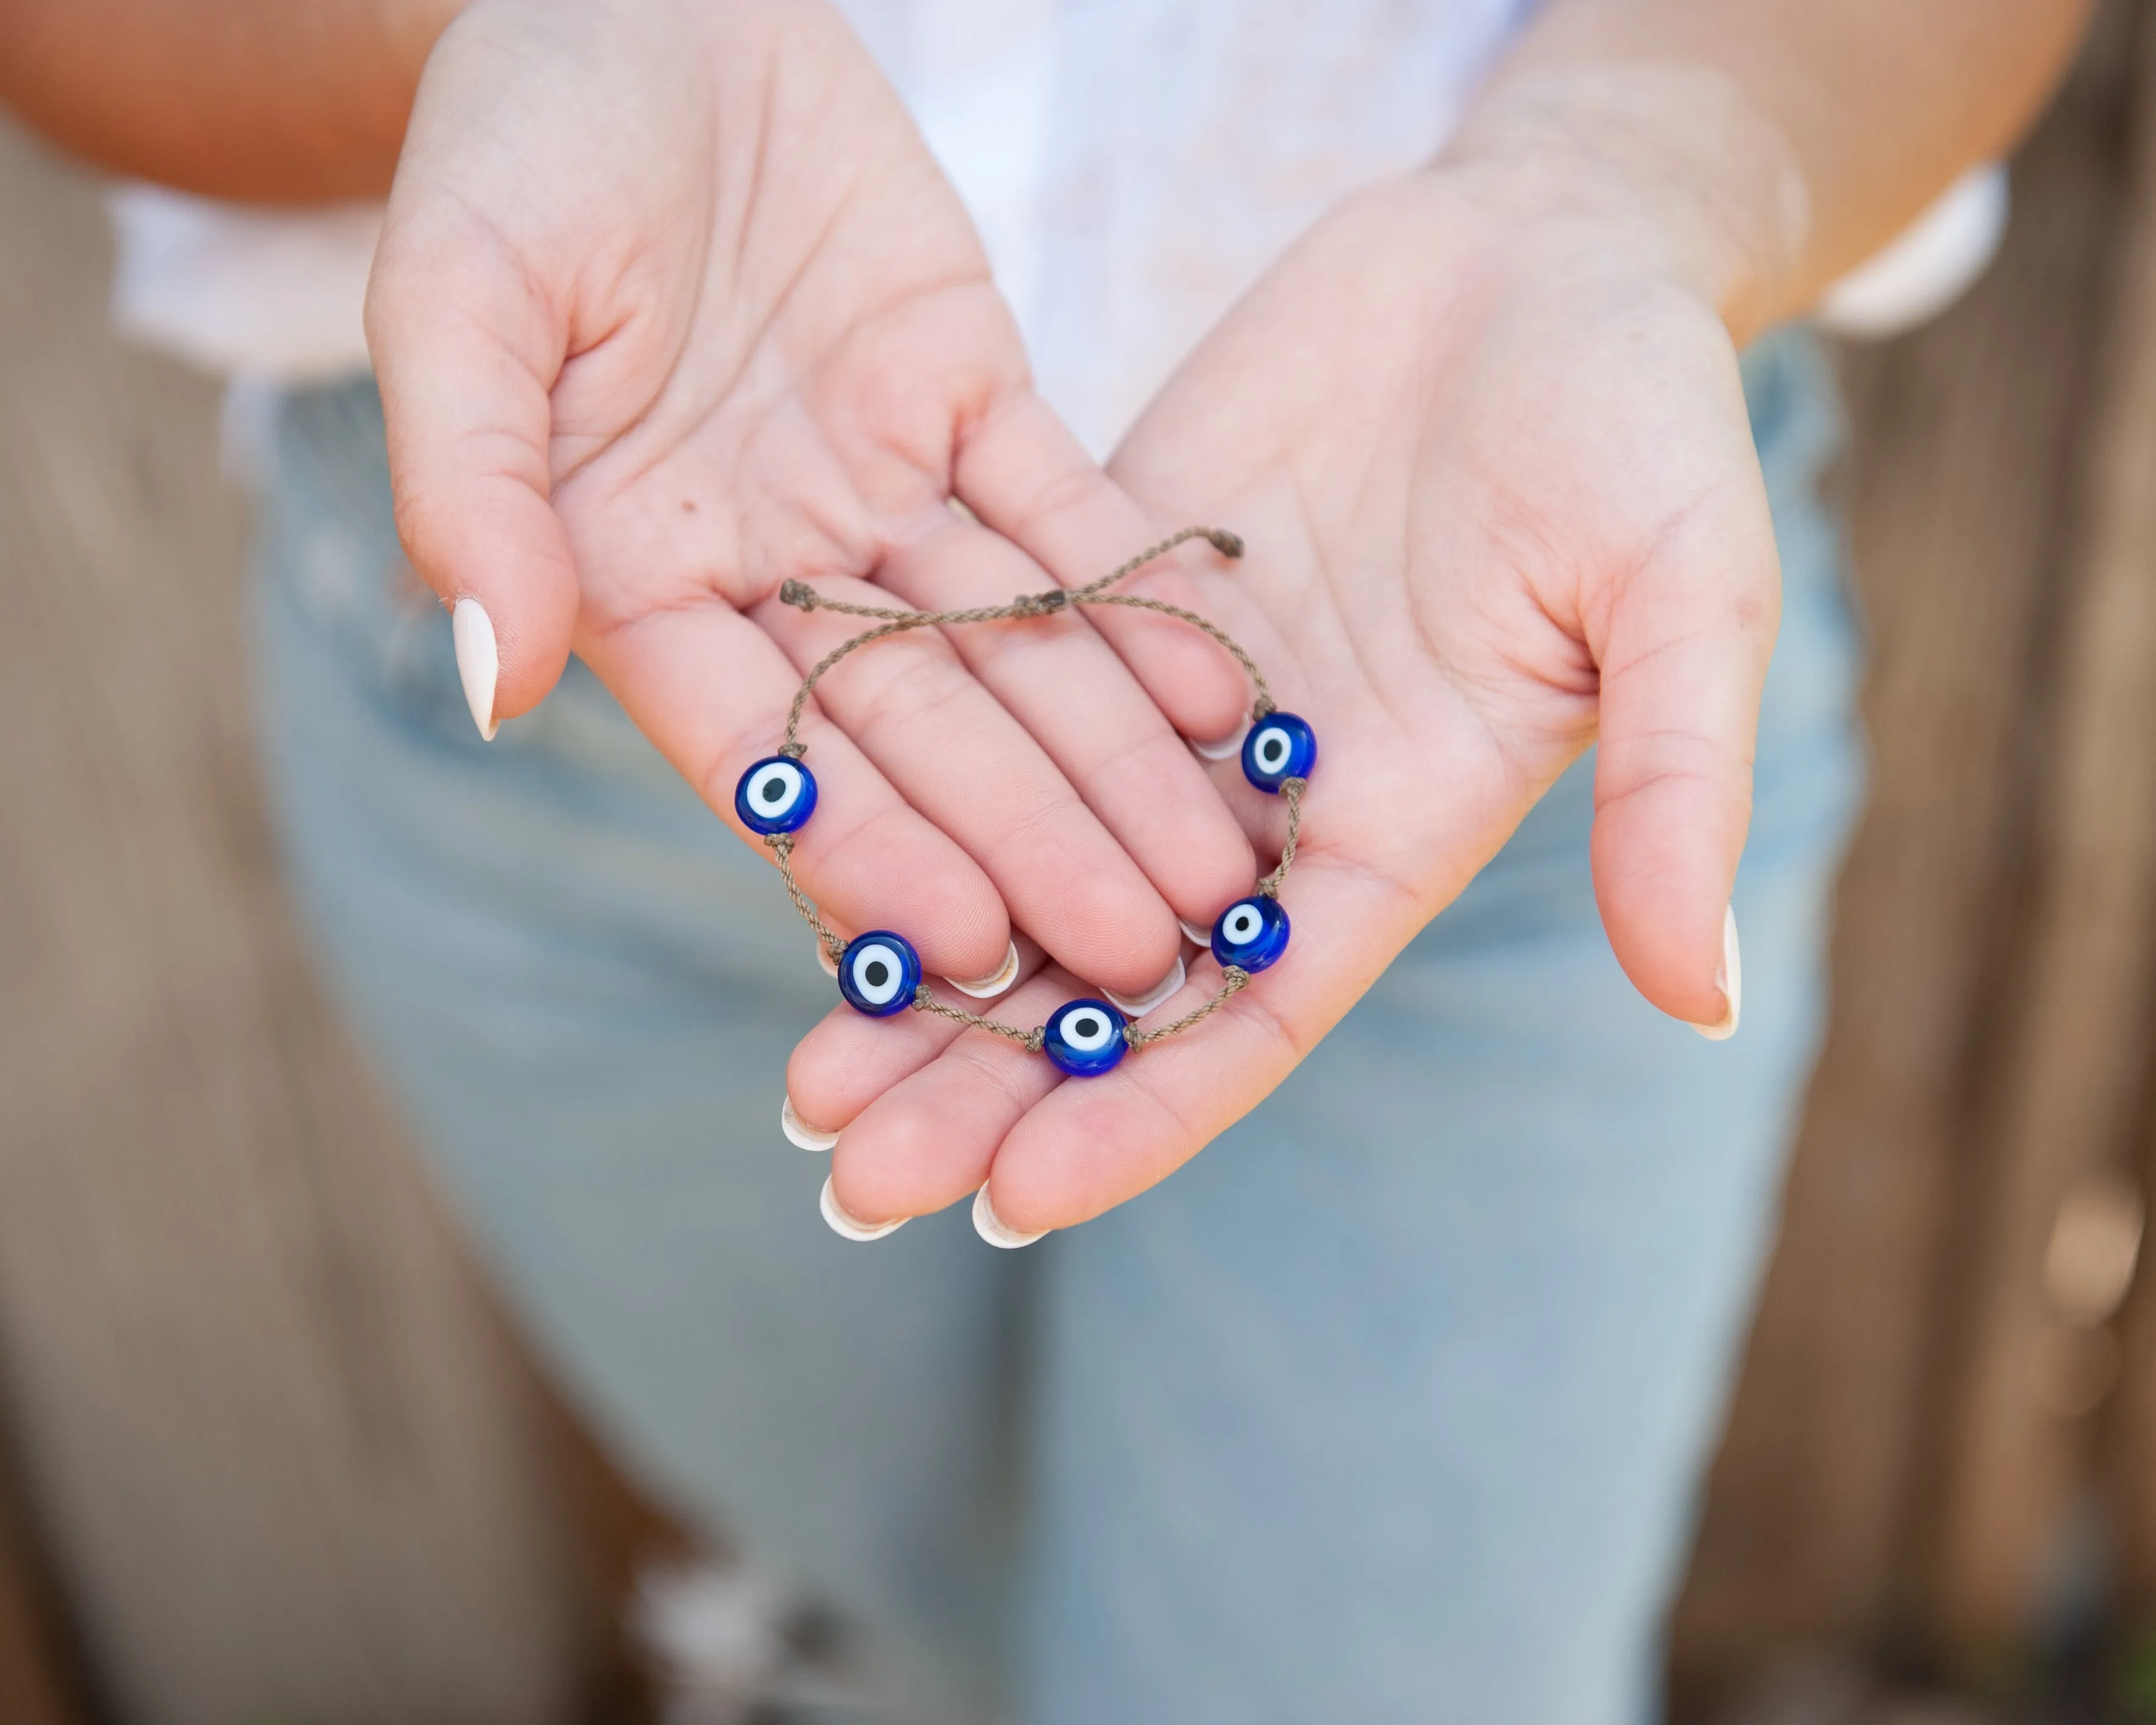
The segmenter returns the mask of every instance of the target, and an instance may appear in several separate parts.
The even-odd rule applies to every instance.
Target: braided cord
[[[1045,1038],[1045,1024],[1025,1031],[979,1014],[969,1013],[937,1001],[926,983],[917,987],[911,1004],[913,1009],[929,1013],[973,1028],[983,1029],[1019,1043],[1030,1052],[1040,1052]]]
[[[1296,776],[1284,781],[1280,790],[1288,809],[1287,830],[1279,864],[1272,871],[1257,882],[1256,891],[1267,897],[1276,899],[1293,864],[1298,847],[1301,818],[1301,798],[1307,784],[1306,779]]]
[[[795,907],[815,932],[825,951],[835,963],[844,954],[845,944],[822,919],[819,911],[800,887],[793,873],[791,860],[795,841],[792,834],[782,834],[766,836],[765,842],[773,852],[784,887]]]
[[[781,584],[780,602],[808,613],[820,609],[880,621],[881,626],[851,638],[829,653],[808,672],[789,708],[781,753],[796,760],[806,753],[798,733],[807,701],[819,682],[843,660],[860,649],[914,629],[1038,618],[1087,603],[1118,605],[1173,617],[1199,629],[1233,655],[1255,687],[1253,717],[1260,720],[1276,709],[1265,679],[1249,654],[1216,625],[1199,614],[1159,600],[1140,596],[1108,594],[1106,588],[1194,538],[1204,538],[1226,557],[1239,558],[1245,549],[1240,537],[1224,531],[1193,526],[1181,530],[1126,562],[1108,574],[1080,588],[1024,595],[1002,605],[936,612],[872,606],[827,598],[803,582],[790,579]]]
[[[916,629],[1041,617],[1085,604],[1117,605],[1174,618],[1200,630],[1232,655],[1254,685],[1253,721],[1260,721],[1277,709],[1263,675],[1246,651],[1216,624],[1198,614],[1158,599],[1107,592],[1114,584],[1190,540],[1204,537],[1226,558],[1240,558],[1245,547],[1240,536],[1223,530],[1190,526],[1142,552],[1106,575],[1080,588],[1024,595],[1004,605],[946,611],[874,607],[827,598],[802,581],[788,579],[780,587],[780,602],[808,613],[820,609],[878,621],[880,626],[855,635],[826,654],[806,675],[789,707],[780,754],[799,760],[807,752],[798,734],[807,702],[819,680],[858,649]],[[1013,1041],[1032,1053],[1042,1050],[1047,1027],[1024,1029],[941,1003],[925,983],[916,988],[910,1007]],[[1132,1050],[1180,1034],[1204,1021],[1250,983],[1251,974],[1232,963],[1224,968],[1222,988],[1199,1008],[1160,1029],[1126,1032]],[[835,963],[846,947],[801,889],[792,870],[793,834],[767,836],[789,898]],[[1299,839],[1304,778],[1291,778],[1281,788],[1288,807],[1288,829],[1279,865],[1256,883],[1259,894],[1276,898],[1293,864]]]
[[[1214,995],[1188,1015],[1152,1031],[1131,1030],[1127,1033],[1127,1040],[1132,1050],[1184,1032],[1206,1019],[1251,982],[1250,973],[1233,964],[1223,968],[1223,986]]]

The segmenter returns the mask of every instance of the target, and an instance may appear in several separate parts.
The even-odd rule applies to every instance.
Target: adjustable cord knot
[[[1054,614],[1067,608],[1070,602],[1070,594],[1065,590],[1060,588],[1040,593],[1022,595],[1010,603],[1007,608],[1009,616],[1014,619],[1027,619]]]
[[[1222,556],[1230,559],[1239,559],[1245,554],[1245,544],[1240,536],[1228,530],[1214,529],[1205,531],[1204,536]]]
[[[778,595],[782,603],[798,608],[805,613],[813,611],[816,608],[819,597],[814,589],[803,581],[789,578],[782,583]]]

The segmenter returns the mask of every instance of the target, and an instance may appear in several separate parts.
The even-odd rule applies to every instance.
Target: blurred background
[[[501,1320],[309,978],[258,808],[239,656],[240,500],[220,475],[216,388],[113,340],[105,311],[109,248],[95,181],[8,129],[0,131],[0,1720],[9,1725],[331,1725],[478,1721],[583,1725],[653,1717],[646,1658],[628,1631],[638,1574],[685,1543],[610,1467]],[[1990,275],[1936,325],[1844,356],[1856,432],[1845,491],[1872,645],[1873,797],[1839,901],[1834,1025],[1790,1179],[1785,1224],[1670,1637],[1672,1707],[1683,1725],[1911,1725],[2156,1721],[2156,1272],[2138,1261],[2156,1159],[2156,5],[2119,0],[2013,171],[2013,226]]]

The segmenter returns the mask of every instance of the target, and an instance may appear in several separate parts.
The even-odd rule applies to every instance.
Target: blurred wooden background
[[[253,784],[238,619],[239,508],[217,475],[213,388],[113,341],[103,319],[106,244],[93,183],[9,132],[0,141],[0,1692],[9,1725],[575,1722],[634,1714],[613,1631],[629,1563],[652,1520],[550,1397],[501,1323],[311,985],[277,884]],[[1790,1183],[1787,1220],[1673,1630],[1672,1675],[1681,1713],[1770,1725],[1860,1725],[1948,1690],[2019,1718],[2066,1654],[2121,1681],[2103,1717],[2130,1717],[2135,1632],[2156,1630],[2156,1276],[2135,1273],[2156,1126],[2150,1094],[2156,952],[2156,29],[2146,4],[2117,4],[2016,172],[2014,228],[1991,275],[1933,328],[1846,359],[1856,434],[1848,505],[1873,632],[1874,800],[1845,877],[1835,955],[1836,1016]]]
[[[1859,583],[1874,637],[1866,706],[1876,754],[1873,799],[1841,885],[1834,957],[1834,1020],[1789,1182],[1784,1224],[1674,1630],[1678,1694],[1699,1707],[1741,1692],[1779,1660],[1856,1656],[1891,1676],[1953,1678],[1982,1693],[2011,1694],[2115,1599],[2117,1627],[2156,1619],[2156,1296],[2131,1294],[2152,1159],[2148,1086],[2156,875],[2156,27],[2147,5],[2107,10],[2069,85],[2015,164],[2015,215],[2004,254],[1974,292],[1930,328],[1845,357],[1855,434],[1848,497]]]
[[[131,1725],[571,1721],[609,1707],[621,1496],[497,1321],[372,1089],[311,985],[257,803],[240,635],[241,512],[219,475],[216,388],[115,342],[104,311],[109,247],[95,184],[8,130],[0,152],[0,1424],[13,1489],[0,1491],[0,1721],[21,1725],[100,1717]]]

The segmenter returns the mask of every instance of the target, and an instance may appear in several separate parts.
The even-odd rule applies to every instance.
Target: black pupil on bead
[[[891,978],[889,967],[882,960],[873,960],[864,968],[863,974],[866,986],[870,988],[880,988]]]
[[[1256,933],[1256,918],[1254,914],[1246,911],[1237,915],[1230,922],[1229,931],[1231,938],[1238,942],[1245,942]]]
[[[1269,767],[1280,765],[1284,760],[1286,753],[1286,739],[1276,734],[1266,738],[1261,745],[1260,752],[1264,763]]]
[[[783,778],[774,776],[767,781],[761,793],[762,799],[767,803],[777,803],[783,798],[787,791],[787,786]]]
[[[1089,1039],[1101,1034],[1102,1027],[1096,1017],[1088,1014],[1074,1020],[1071,1026],[1071,1034],[1079,1039]]]

